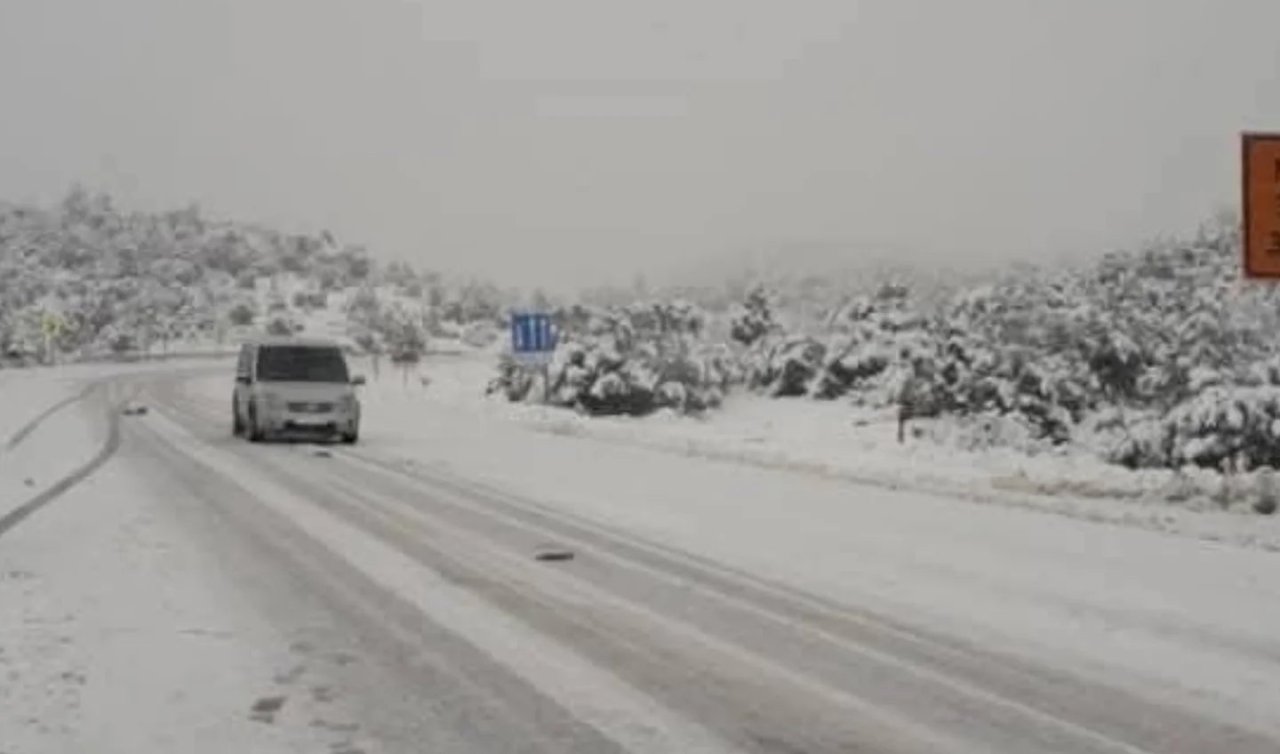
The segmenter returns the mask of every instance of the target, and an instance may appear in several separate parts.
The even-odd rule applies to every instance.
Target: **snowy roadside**
[[[295,637],[284,634],[225,580],[217,554],[193,541],[172,508],[178,494],[161,475],[137,465],[126,447],[108,463],[0,536],[0,751],[9,754],[61,751],[91,751],[109,754],[144,751],[221,752],[231,750],[279,753],[337,749],[353,735],[323,723],[344,709],[288,692],[305,661]],[[99,452],[105,437],[102,400],[69,403],[52,413],[0,459],[0,516],[31,499]],[[155,365],[102,365],[4,373],[2,443],[33,418],[82,391],[85,383],[115,374],[156,369]]]
[[[1088,520],[1109,522],[1243,545],[1280,549],[1280,520],[1252,514],[1260,477],[1240,474],[1224,486],[1222,476],[1210,472],[1132,471],[1099,461],[1083,449],[1033,456],[1005,448],[971,452],[946,443],[955,426],[918,424],[925,432],[898,445],[894,418],[887,413],[858,412],[845,404],[771,399],[745,395],[731,397],[722,409],[701,419],[664,413],[642,419],[586,417],[561,409],[484,397],[483,387],[493,374],[493,356],[480,353],[431,359],[407,374],[385,369],[364,393],[367,417],[399,434],[432,431],[433,413],[445,406],[540,433],[587,438],[681,455],[789,471],[828,479],[932,493],[979,502],[1033,509]]]
[[[38,418],[41,413],[58,402],[77,393],[77,381],[66,374],[67,370],[33,369],[0,369],[0,454],[4,454],[15,434],[23,427]]]
[[[3,374],[0,384],[0,517],[5,515],[46,490],[89,460],[103,443],[106,429],[77,399],[84,390],[79,379],[42,370],[43,373],[24,372]]]
[[[90,751],[111,754],[160,751],[213,752],[233,751],[286,752],[329,750],[335,736],[312,722],[323,715],[293,697],[279,711],[274,708],[288,690],[283,683],[304,658],[290,651],[290,638],[279,634],[219,580],[220,566],[176,527],[164,496],[150,495],[149,484],[132,466],[116,462],[107,465],[45,509],[5,535],[0,556],[0,750],[15,753]]]
[[[153,371],[207,368],[212,361],[199,359],[174,361],[161,364],[144,362],[128,364],[81,364],[50,368],[15,369],[0,371],[0,518],[44,492],[88,462],[103,447],[109,427],[102,419],[103,404],[90,401],[87,389],[96,381],[119,375]]]

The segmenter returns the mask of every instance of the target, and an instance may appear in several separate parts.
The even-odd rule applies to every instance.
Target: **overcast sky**
[[[1042,260],[1132,244],[1153,235],[1186,230],[1215,209],[1238,201],[1238,131],[1280,128],[1280,3],[1275,0],[877,0],[0,0],[0,199],[48,201],[77,180],[113,192],[125,207],[162,208],[196,201],[214,214],[305,230],[331,229],[387,258],[404,257],[450,271],[486,273],[507,283],[627,279],[636,268],[655,274],[728,252],[818,245],[859,254],[882,247],[918,260]]]

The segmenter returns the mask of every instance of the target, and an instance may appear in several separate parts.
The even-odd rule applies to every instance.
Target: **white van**
[[[364,377],[351,377],[341,348],[334,342],[293,338],[270,338],[244,344],[239,355],[233,397],[233,433],[255,442],[276,437],[300,437],[327,440],[337,438],[348,444],[355,443],[359,438],[360,406],[354,387],[364,384]]]

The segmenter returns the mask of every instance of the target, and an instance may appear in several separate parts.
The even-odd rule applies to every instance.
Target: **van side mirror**
[[[235,379],[236,383],[244,385],[249,385],[251,382],[250,376],[243,374],[237,374]]]
[[[361,386],[366,384],[366,380],[365,376],[361,375],[357,375],[352,377],[350,381],[352,385],[357,386]]]

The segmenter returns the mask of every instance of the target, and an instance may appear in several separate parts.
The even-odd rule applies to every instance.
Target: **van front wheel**
[[[257,412],[255,404],[251,403],[249,407],[247,433],[248,431],[248,440],[255,443],[260,442],[264,439],[264,434],[258,422]]]

